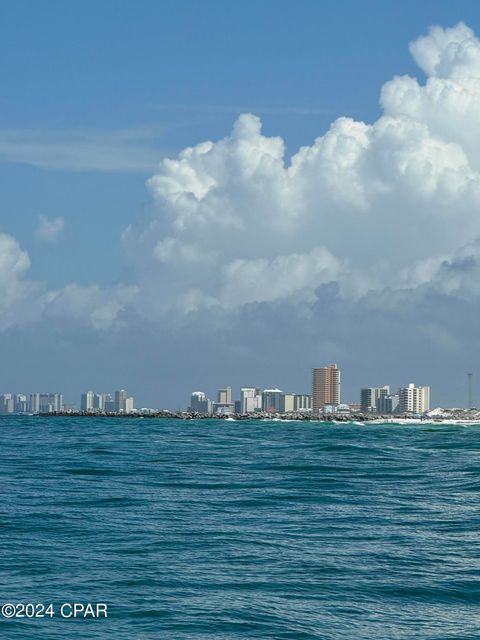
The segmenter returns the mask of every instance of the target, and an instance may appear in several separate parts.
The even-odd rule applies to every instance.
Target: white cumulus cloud
[[[278,256],[271,260],[264,258],[259,258],[251,260],[237,259],[226,265],[223,269],[219,297],[220,301],[228,306],[241,306],[250,302],[264,302],[288,299],[296,296],[300,300],[307,299],[314,300],[314,290],[321,285],[338,280],[341,274],[342,264],[324,248],[318,247],[306,254],[292,254]]]
[[[22,296],[25,291],[25,276],[30,266],[30,261],[27,252],[22,250],[16,240],[11,236],[4,233],[0,233],[0,305],[4,308],[8,307]]]
[[[288,158],[282,138],[263,135],[259,117],[245,113],[236,122],[230,135],[218,141],[207,141],[184,150],[175,158],[164,159],[147,184],[158,206],[147,225],[130,227],[123,237],[131,254],[139,256],[140,278],[149,297],[157,297],[157,310],[213,308],[234,309],[247,304],[281,300],[286,302],[313,301],[317,287],[335,281],[342,296],[354,300],[370,292],[423,286],[435,273],[438,265],[452,257],[480,233],[479,211],[480,201],[480,43],[469,28],[461,23],[449,29],[436,27],[410,45],[411,53],[427,77],[425,84],[411,77],[396,77],[385,84],[380,95],[384,114],[371,124],[340,116],[323,135]]]
[[[35,299],[38,289],[38,285],[28,279],[28,273],[30,266],[30,260],[27,252],[21,248],[16,239],[6,233],[0,233],[0,329],[4,330],[14,325],[17,325],[37,314],[37,310],[32,307],[31,301]]]
[[[30,259],[27,251],[23,250],[16,239],[6,233],[0,233],[0,330],[4,330],[17,326],[21,326],[44,319],[49,320],[64,320],[73,325],[90,327],[96,330],[107,330],[119,323],[122,313],[133,304],[137,291],[137,286],[119,285],[108,288],[102,288],[95,284],[88,286],[80,286],[74,283],[57,290],[48,290],[45,284],[32,280],[29,273],[30,267]]]

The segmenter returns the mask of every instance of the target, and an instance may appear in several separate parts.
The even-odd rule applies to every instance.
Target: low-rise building
[[[218,415],[230,415],[235,413],[235,403],[223,403],[217,402],[212,404],[212,413]]]
[[[399,395],[398,394],[394,395],[389,395],[385,396],[383,395],[379,398],[377,406],[377,412],[383,414],[393,414],[398,412],[399,400]]]

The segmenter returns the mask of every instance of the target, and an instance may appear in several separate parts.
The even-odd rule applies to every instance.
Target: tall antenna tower
[[[467,373],[468,381],[468,408],[473,408],[472,387],[472,383],[473,373],[469,372],[471,373]]]

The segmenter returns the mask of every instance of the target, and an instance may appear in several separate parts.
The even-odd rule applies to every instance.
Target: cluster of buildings
[[[278,388],[262,389],[255,387],[241,387],[239,400],[233,400],[231,386],[218,390],[216,401],[210,400],[203,391],[196,391],[191,394],[189,411],[202,414],[218,414],[285,413],[310,413],[314,415],[358,412],[362,413],[395,414],[422,414],[430,410],[430,386],[416,386],[413,382],[391,394],[390,386],[363,388],[360,393],[360,404],[342,404],[340,395],[341,385],[341,371],[335,363],[324,367],[314,368],[312,372],[312,394],[285,392]]]
[[[63,395],[60,393],[32,393],[28,395],[23,393],[15,394],[5,393],[0,396],[0,414],[27,413],[55,413],[63,410],[64,406]]]
[[[81,394],[80,411],[88,413],[132,413],[134,410],[134,398],[128,395],[124,389],[114,391],[114,396],[108,393],[96,393],[90,390]]]
[[[391,394],[389,385],[379,387],[365,388],[361,389],[360,406],[361,413],[398,414],[413,413],[418,414],[422,414],[426,412],[430,409],[430,386],[417,386],[413,383],[409,383],[407,387],[398,389],[397,393]]]
[[[71,406],[65,406],[62,393],[32,393],[28,395],[21,393],[17,394],[5,393],[0,396],[0,414],[29,414],[70,412],[76,409]],[[81,395],[80,408],[82,412],[91,413],[131,413],[135,411],[133,397],[129,396],[124,389],[116,391],[113,395],[106,393],[96,393],[89,391]]]
[[[246,414],[258,412],[279,413],[311,411],[312,396],[308,394],[288,393],[276,388],[270,389],[262,389],[254,387],[244,387],[240,389],[240,400],[232,401],[232,387],[218,390],[216,402],[207,398],[204,392],[194,391],[191,396],[189,410],[196,413],[221,414]]]
[[[360,403],[341,404],[341,371],[336,364],[312,369],[312,393],[286,392],[277,388],[241,387],[239,399],[233,399],[231,386],[218,390],[215,402],[208,398],[203,391],[192,392],[188,409],[192,413],[215,415],[268,413],[273,414],[309,414],[313,416],[324,415],[357,413],[366,414],[423,414],[430,410],[430,386],[416,386],[413,382],[393,393],[389,385],[362,388],[360,392]],[[44,413],[75,412],[75,407],[65,407],[62,393],[48,393],[14,394],[6,393],[0,396],[0,414],[28,413],[33,414]],[[90,414],[135,414],[134,399],[123,388],[112,393],[96,393],[92,389],[80,395],[80,412]]]

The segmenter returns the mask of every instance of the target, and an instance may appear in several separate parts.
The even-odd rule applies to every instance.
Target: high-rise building
[[[340,402],[340,371],[335,363],[321,368],[314,368],[312,374],[313,381],[312,388],[312,406],[313,412],[317,412],[323,409],[325,405],[337,406]]]
[[[206,397],[205,393],[200,391],[196,391],[191,394],[190,406],[189,409],[194,412],[199,413],[211,413],[212,409],[212,402]]]
[[[372,411],[375,407],[375,403],[374,392],[375,388],[362,388],[360,391],[360,408],[363,413]]]
[[[62,411],[63,407],[63,395],[59,393],[40,393],[39,396],[39,413],[53,413]]]
[[[87,412],[92,412],[94,408],[94,392],[92,391],[87,391],[87,392],[81,395],[81,410]]]
[[[417,386],[413,383],[409,383],[407,387],[399,389],[399,405],[398,410],[402,413],[423,413],[429,410],[430,406],[430,386]]]
[[[282,412],[284,409],[284,392],[281,390],[276,388],[274,389],[265,389],[262,393],[262,410],[266,412]]]
[[[39,413],[40,411],[40,394],[38,393],[31,393],[30,396],[29,409],[31,413]]]
[[[50,394],[41,393],[40,396],[40,412],[43,413],[52,413],[55,411],[53,402],[52,401],[53,399]]]
[[[360,398],[360,408],[363,413],[374,412],[378,410],[378,405],[381,397],[390,395],[390,389],[389,385],[384,385],[383,387],[369,388],[365,388],[361,389]]]
[[[245,388],[240,389],[240,403],[241,413],[245,414],[254,412],[262,408],[262,397],[261,390],[257,388]]]
[[[232,390],[230,386],[226,387],[228,388],[223,389],[219,389],[217,395],[217,403],[220,404],[231,404],[232,400]]]
[[[53,398],[54,411],[58,412],[62,411],[64,407],[64,403],[63,394],[57,393],[53,393],[55,394],[50,394],[50,397]]]
[[[93,403],[93,407],[95,411],[104,411],[105,409],[106,394],[94,394]]]
[[[14,412],[14,399],[12,394],[4,394],[0,396],[0,414],[10,414]]]
[[[115,411],[118,412],[124,412],[125,410],[125,401],[127,397],[127,392],[123,389],[115,391]]]
[[[28,412],[29,407],[28,404],[27,395],[25,394],[16,394],[14,397],[14,411],[17,413],[24,413]]]
[[[114,413],[116,410],[116,404],[111,394],[105,394],[104,397],[104,411],[107,413]]]
[[[134,410],[134,398],[132,397],[126,397],[124,405],[124,409],[125,413],[132,413]]]

